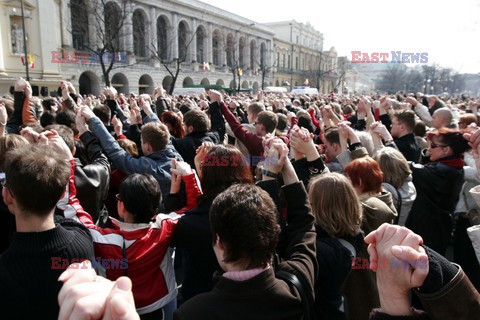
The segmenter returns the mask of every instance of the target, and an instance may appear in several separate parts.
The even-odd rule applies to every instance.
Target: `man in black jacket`
[[[57,202],[65,192],[65,188],[70,178],[73,157],[63,141],[56,132],[49,132],[48,145],[29,144],[9,152],[5,166],[6,178],[2,192],[3,198],[10,212],[15,215],[17,231],[9,247],[0,257],[0,319],[57,319],[59,309],[57,297],[61,287],[58,277],[70,263],[92,258],[94,254],[90,233],[82,226],[73,221],[57,222],[54,218],[54,210]],[[67,156],[70,161],[65,161]]]
[[[415,126],[415,112],[408,110],[404,110],[394,113],[392,121],[391,134],[394,139],[393,141],[397,147],[400,152],[404,155],[407,161],[412,161],[418,163],[420,159],[421,148],[417,145],[415,137],[413,133]]]

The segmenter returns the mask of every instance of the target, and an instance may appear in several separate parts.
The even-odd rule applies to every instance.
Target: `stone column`
[[[206,51],[205,58],[207,63],[213,63],[212,42],[213,31],[212,30],[212,24],[210,23],[208,23],[206,33]]]
[[[172,44],[171,45],[171,54],[170,58],[173,59],[178,59],[178,14],[176,13],[172,13],[172,20],[171,18],[172,24],[171,29],[169,33],[169,37],[168,43]]]
[[[60,0],[59,6],[60,10],[60,19],[61,35],[62,47],[72,47],[72,34],[67,30],[72,30],[71,23],[71,11],[69,7],[69,1],[67,0]]]
[[[222,39],[220,44],[221,46],[221,54],[220,59],[222,67],[225,65],[226,67],[227,65],[227,32],[224,28],[221,32],[221,35]]]
[[[126,8],[125,10],[127,10],[127,14],[125,18],[123,29],[124,29],[123,34],[124,44],[123,49],[130,54],[133,54],[133,25],[132,18],[133,14],[132,10],[133,4],[129,3]]]
[[[2,75],[6,76],[7,74],[5,73],[4,64],[3,47],[3,43],[9,43],[6,41],[2,38],[2,25],[0,22],[0,75]]]
[[[149,42],[146,43],[147,47],[147,56],[153,55],[154,54],[150,51],[153,50],[157,49],[158,51],[157,44],[157,39],[156,18],[156,8],[152,6],[149,13],[150,24],[145,27],[149,29],[148,34],[149,32]]]
[[[197,18],[192,18],[192,24],[191,22],[192,28],[189,38],[189,39],[186,41],[191,40],[190,45],[189,52],[190,50],[190,58],[191,59],[187,60],[187,63],[191,63],[193,60],[199,62],[197,63],[202,63],[199,61],[197,61],[197,32],[196,34],[198,22],[197,24]]]

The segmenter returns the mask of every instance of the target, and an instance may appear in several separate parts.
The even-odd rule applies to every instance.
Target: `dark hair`
[[[383,177],[383,173],[381,170],[379,164],[375,160],[368,156],[360,158],[354,160],[345,167],[345,172],[351,181],[354,187],[360,188],[362,193],[375,192],[381,192],[382,188]]]
[[[187,127],[192,126],[194,132],[205,132],[210,130],[211,126],[211,122],[206,113],[205,113],[199,109],[193,109],[185,114],[184,117],[184,122],[186,126]]]
[[[52,129],[57,131],[60,137],[61,137],[72,152],[75,146],[74,134],[73,130],[64,125],[57,124],[53,124],[46,127],[45,126],[45,130],[52,130]]]
[[[442,128],[431,131],[427,134],[427,139],[431,141],[434,136],[438,137],[441,143],[450,147],[452,150],[454,156],[460,156],[466,151],[470,149],[468,141],[463,138],[463,132],[455,129]]]
[[[104,124],[108,124],[110,122],[111,116],[111,112],[110,108],[106,105],[101,105],[94,107],[92,111]]]
[[[287,128],[288,124],[288,121],[287,116],[283,114],[277,113],[277,121],[278,121],[276,129],[281,130],[279,131],[283,131]]]
[[[266,267],[272,260],[279,238],[280,228],[275,204],[267,192],[253,184],[238,184],[232,186],[217,196],[211,206],[209,215],[214,244],[217,236],[220,238],[221,242],[225,249],[224,262],[235,262],[243,260],[248,265],[244,266],[248,269],[260,267]]]
[[[63,110],[57,113],[56,118],[56,123],[64,125],[73,130],[74,134],[74,135],[78,134],[78,131],[76,127],[76,123],[75,120],[76,116],[74,112],[75,111],[70,110],[66,109],[68,110]]]
[[[168,129],[165,124],[155,122],[151,122],[142,126],[141,134],[142,140],[143,138],[143,143],[148,143],[151,145],[154,152],[160,151],[165,149],[170,139],[170,134]]]
[[[415,114],[413,111],[409,110],[403,110],[395,113],[394,112],[394,116],[397,120],[399,122],[403,124],[407,127],[409,131],[413,131],[415,127],[416,122],[415,121]]]
[[[47,111],[42,114],[40,118],[40,125],[43,127],[49,126],[50,125],[55,124],[55,115],[52,113]]]
[[[420,120],[418,120],[417,122],[416,120],[415,126],[413,131],[415,136],[424,137],[425,137],[426,133],[426,126],[424,122]]]
[[[326,129],[324,136],[327,141],[331,144],[335,143],[339,145],[340,143],[340,141],[338,129],[339,128],[333,127]]]
[[[187,104],[181,104],[178,108],[181,112],[184,115],[193,109],[191,105]]]
[[[136,173],[130,175],[120,184],[119,191],[119,196],[126,210],[133,215],[135,223],[148,223],[157,212],[161,201],[161,192],[159,184],[153,176],[149,174],[140,174]]]
[[[44,111],[47,111],[52,112],[52,108],[51,107],[56,105],[56,104],[55,100],[51,98],[47,98],[42,100],[42,104]]]
[[[267,133],[270,133],[274,131],[276,127],[278,122],[276,114],[270,111],[261,111],[257,116],[257,122],[263,125],[264,126]]]
[[[162,122],[168,126],[168,124],[170,124],[171,130],[170,129],[170,134],[176,138],[182,138],[185,136],[185,132],[184,128],[182,124],[182,120],[179,115],[172,111],[166,111],[162,113],[160,118]]]
[[[20,208],[30,213],[40,216],[45,216],[53,210],[64,192],[69,179],[71,170],[70,163],[64,158],[58,155],[54,148],[48,145],[28,144],[11,150],[7,154],[5,163],[6,185],[17,201]]]
[[[241,183],[253,183],[254,181],[250,167],[244,160],[243,155],[237,148],[229,145],[216,145],[210,149],[204,160],[204,163],[201,170],[201,184],[203,191],[203,195],[199,196],[198,201],[200,203],[207,200],[213,200],[218,194],[234,184]]]

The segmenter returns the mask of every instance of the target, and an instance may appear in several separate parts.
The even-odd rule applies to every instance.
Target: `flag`
[[[240,68],[237,69],[237,74],[238,76],[242,76],[243,74],[243,70]]]
[[[31,70],[32,69],[34,68],[35,60],[35,56],[32,54],[28,54],[27,57],[28,66]],[[21,56],[21,60],[23,65],[25,65],[25,56]]]
[[[252,71],[253,75],[255,75],[256,76],[258,72],[257,68],[253,68],[253,73]]]
[[[203,62],[203,71],[208,71],[206,70],[210,71],[210,68],[209,63],[205,62]]]
[[[305,79],[304,84],[303,82],[304,86],[309,86],[309,80],[307,79]]]

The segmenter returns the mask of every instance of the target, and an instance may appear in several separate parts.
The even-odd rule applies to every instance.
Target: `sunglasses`
[[[122,201],[119,194],[116,194],[115,196],[116,200],[122,202]]]
[[[448,145],[442,145],[436,144],[432,142],[430,146],[430,148],[435,149],[433,148],[442,147],[448,147]]]

